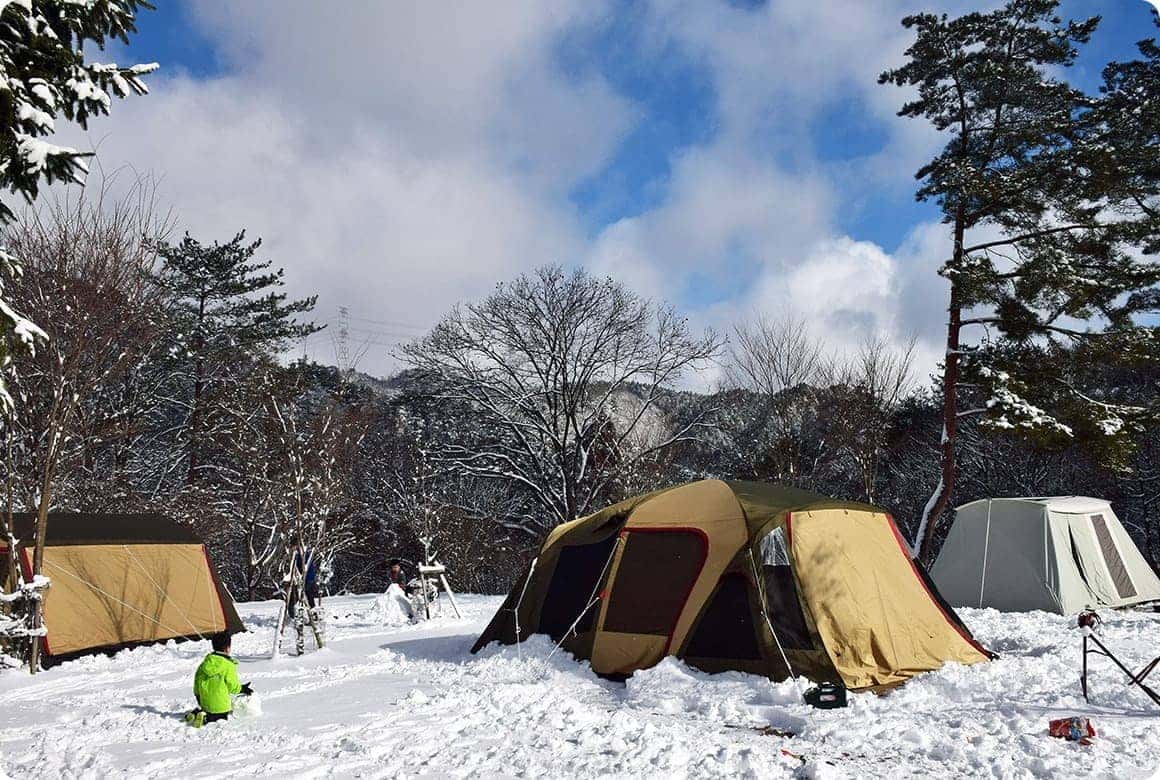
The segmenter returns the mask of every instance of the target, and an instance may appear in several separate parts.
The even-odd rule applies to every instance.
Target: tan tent
[[[191,530],[157,514],[120,515],[52,513],[48,520],[43,572],[52,581],[44,599],[45,649],[52,658],[177,638],[199,638],[224,631],[237,632],[245,630],[235,610],[232,600],[218,579],[203,544]],[[33,515],[14,515],[15,534],[20,543],[17,551],[26,576],[30,576],[33,548],[22,543],[33,540]],[[7,555],[7,549],[0,540],[0,555]]]
[[[911,558],[890,516],[869,505],[836,501],[804,491],[763,483],[705,480],[633,498],[555,529],[472,650],[496,641],[511,644],[535,633],[547,634],[604,676],[625,676],[674,655],[705,671],[740,670],[783,680],[792,672],[816,680],[841,681],[853,689],[889,686],[950,661],[971,664],[989,656],[939,598]]]
[[[1107,500],[1069,495],[1065,497],[984,499],[959,506],[948,537],[932,570],[932,577],[948,600],[958,606],[989,607],[1007,611],[1045,610],[1069,615],[1086,608],[1117,607],[1160,600],[1160,581],[1115,515]]]

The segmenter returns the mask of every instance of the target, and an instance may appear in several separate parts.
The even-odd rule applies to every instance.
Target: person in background
[[[392,584],[396,584],[406,593],[408,593],[408,580],[406,575],[403,570],[400,559],[391,559],[388,574],[388,586]]]
[[[303,564],[301,551],[295,554],[295,566],[297,570],[303,577],[303,587],[308,606],[311,610],[316,606],[318,599],[317,563],[313,551],[307,551],[306,555],[307,563],[303,574]],[[292,597],[292,604],[298,600]]]
[[[241,684],[238,678],[236,660],[231,657],[231,636],[227,631],[212,636],[211,640],[213,651],[205,657],[195,673],[194,692],[199,707],[186,715],[186,720],[196,727],[212,722],[228,719],[233,709],[233,695],[251,695],[252,689],[249,683]]]

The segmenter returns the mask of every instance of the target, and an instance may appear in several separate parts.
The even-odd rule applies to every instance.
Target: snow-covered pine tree
[[[1138,327],[1135,316],[1154,304],[1148,291],[1160,280],[1160,267],[1143,257],[1142,250],[1154,247],[1160,223],[1156,219],[1155,109],[1134,86],[1143,80],[1137,67],[1111,69],[1107,94],[1089,98],[1059,78],[1098,25],[1098,17],[1064,23],[1056,14],[1057,0],[1011,0],[997,10],[952,18],[925,13],[906,17],[902,25],[917,32],[905,65],[882,74],[879,81],[917,89],[917,96],[902,107],[900,116],[925,119],[949,138],[943,150],[919,170],[917,198],[938,203],[952,240],[951,255],[939,272],[951,284],[942,391],[941,478],[924,509],[916,540],[919,553],[929,561],[936,529],[954,491],[956,429],[961,418],[980,414],[989,425],[1054,439],[1072,437],[1086,419],[1090,435],[1123,436],[1145,413],[1140,408],[1117,405],[1086,394],[1050,358],[1068,341],[1108,354],[1127,346],[1155,359],[1157,339],[1153,329]],[[1144,125],[1129,130],[1122,126],[1130,120]]]
[[[61,181],[83,182],[87,169],[84,153],[43,140],[55,132],[55,121],[60,115],[84,128],[91,117],[108,114],[112,97],[147,93],[142,77],[158,68],[156,63],[128,66],[87,62],[83,49],[87,45],[103,49],[108,40],[127,41],[139,10],[153,7],[142,0],[110,0],[82,3],[59,0],[14,0],[0,4],[0,189],[28,202],[35,198],[42,183]],[[0,247],[0,369],[8,370],[13,351],[24,351],[45,334],[3,298],[3,283],[21,271],[19,258]],[[6,200],[0,202],[0,225],[14,217],[13,205]],[[0,370],[0,405],[11,406],[12,402]]]
[[[284,285],[282,268],[271,270],[271,262],[253,259],[262,242],[245,243],[245,235],[242,231],[227,242],[204,245],[186,234],[181,242],[160,248],[162,267],[154,279],[166,291],[178,320],[190,373],[184,437],[187,485],[198,480],[207,430],[212,427],[213,394],[225,374],[243,357],[276,357],[293,341],[322,329],[311,322],[300,322],[297,316],[313,311],[316,295],[292,301],[280,289]]]

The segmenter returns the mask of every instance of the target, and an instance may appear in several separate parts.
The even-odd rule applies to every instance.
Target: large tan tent
[[[245,631],[230,597],[216,575],[204,545],[191,530],[157,514],[124,515],[53,513],[48,518],[43,573],[52,580],[44,599],[45,649],[52,658],[171,639],[204,637],[224,631]],[[19,546],[17,551],[26,576],[30,576],[33,551],[34,529],[34,516],[18,514],[13,517]],[[7,555],[7,549],[0,540],[0,555]]]
[[[959,506],[948,537],[932,570],[932,576],[945,597],[956,606],[991,607],[1006,611],[1043,610],[1071,614],[1086,608],[1127,606],[1160,599],[1160,581],[1115,515],[1107,500],[1069,495],[1065,497],[984,499]]]
[[[971,664],[989,657],[938,595],[911,559],[893,521],[883,510],[864,504],[836,501],[805,491],[764,483],[703,480],[633,498],[554,529],[472,650],[496,641],[511,645],[535,633],[547,634],[602,675],[622,676],[653,665],[670,654],[706,671],[740,670],[783,680],[792,672],[816,680],[840,681],[853,689],[887,687],[950,661]]]

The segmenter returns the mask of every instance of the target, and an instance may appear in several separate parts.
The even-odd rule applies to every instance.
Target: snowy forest
[[[282,291],[282,267],[243,231],[228,239],[171,235],[172,215],[159,215],[146,182],[115,198],[111,187],[27,212],[6,229],[6,244],[19,253],[27,270],[6,292],[20,311],[36,311],[49,339],[43,348],[14,358],[13,424],[5,429],[4,481],[16,511],[57,510],[173,513],[204,536],[231,591],[247,601],[275,595],[297,540],[318,552],[332,593],[381,591],[389,558],[418,563],[426,545],[469,592],[504,593],[529,554],[554,525],[639,493],[707,477],[779,482],[887,507],[910,538],[939,475],[939,380],[915,371],[911,351],[870,337],[855,354],[838,354],[793,316],[739,322],[730,333],[697,332],[671,306],[642,298],[616,280],[550,266],[502,283],[492,295],[451,310],[430,333],[399,350],[403,371],[385,379],[293,358],[295,343],[318,329],[310,322],[314,299],[289,300]],[[1111,499],[1152,564],[1160,563],[1160,438],[1150,425],[1115,450],[1081,436],[1039,439],[980,415],[962,420],[955,504],[993,495],[1093,494]],[[1090,395],[1140,407],[1154,401],[1157,370],[1128,361],[1093,366],[1077,351],[1060,345],[1051,359],[1079,377]],[[720,378],[712,391],[683,389],[712,367]],[[366,348],[350,337],[351,363]]]

